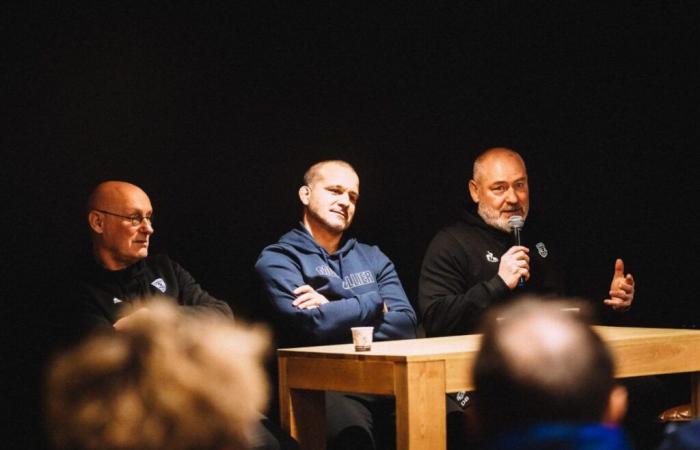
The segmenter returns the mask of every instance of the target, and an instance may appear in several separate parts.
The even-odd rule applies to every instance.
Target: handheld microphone
[[[515,245],[521,246],[521,231],[523,227],[525,222],[522,216],[515,215],[508,218],[508,223],[511,228],[512,233],[514,238]],[[525,286],[525,279],[521,276],[517,286],[521,288]]]

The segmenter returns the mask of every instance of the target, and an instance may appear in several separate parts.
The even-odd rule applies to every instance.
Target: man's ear
[[[626,415],[627,407],[627,401],[628,397],[627,390],[623,385],[614,385],[609,395],[607,407],[602,419],[603,424],[616,425],[620,424]]]
[[[471,197],[474,203],[479,203],[479,188],[475,180],[470,180],[468,184],[468,189]]]
[[[310,188],[308,185],[304,185],[299,188],[298,194],[301,202],[304,206],[308,206],[309,202],[310,192]]]
[[[90,228],[97,234],[103,234],[104,224],[103,217],[95,211],[90,211],[88,215],[88,220]]]

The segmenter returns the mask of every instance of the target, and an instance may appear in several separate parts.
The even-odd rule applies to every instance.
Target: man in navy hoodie
[[[298,195],[304,209],[300,225],[282,236],[278,242],[265,248],[260,255],[255,267],[263,282],[271,307],[271,316],[279,347],[333,344],[352,341],[350,328],[357,326],[374,326],[374,340],[384,340],[414,338],[417,321],[415,313],[405,293],[393,264],[377,247],[359,243],[353,238],[344,238],[344,233],[352,223],[359,194],[359,177],[347,161],[321,161],[310,167],[304,175],[304,185],[299,188]],[[328,393],[326,397],[327,411],[327,435],[330,448],[379,448],[392,445],[391,400],[385,397]],[[388,422],[379,426],[376,420],[382,418]]]

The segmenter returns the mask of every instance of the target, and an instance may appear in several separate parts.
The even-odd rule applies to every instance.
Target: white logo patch
[[[113,303],[116,304],[121,303],[122,301],[121,299],[114,297],[113,299]]]
[[[461,391],[457,393],[456,394],[456,399],[462,408],[465,408],[467,404],[470,400],[470,398],[467,394],[467,391]]]
[[[162,278],[158,278],[152,282],[151,285],[155,287],[162,292],[165,293],[166,289],[166,284]]]
[[[492,252],[490,251],[489,250],[486,254],[486,259],[488,262],[495,263],[499,261],[499,258],[494,256]]]
[[[540,256],[545,259],[548,255],[548,251],[543,242],[538,242],[536,245],[536,247]]]

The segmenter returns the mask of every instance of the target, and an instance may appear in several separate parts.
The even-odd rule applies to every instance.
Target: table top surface
[[[279,349],[277,354],[281,357],[336,358],[386,360],[412,360],[417,359],[426,360],[431,359],[460,357],[466,354],[475,354],[479,349],[481,334],[390,341],[374,342],[370,351],[356,352],[352,344],[345,344],[292,348]],[[700,330],[655,328],[593,326],[594,330],[599,333],[606,343],[613,348],[634,343],[654,343],[692,341],[700,345]]]

